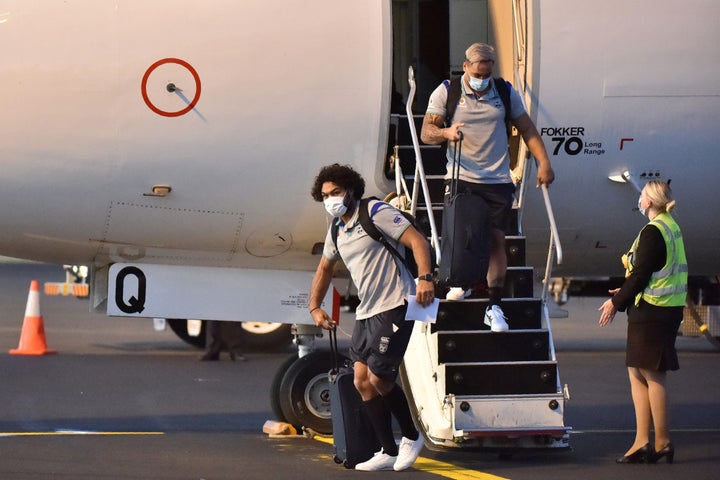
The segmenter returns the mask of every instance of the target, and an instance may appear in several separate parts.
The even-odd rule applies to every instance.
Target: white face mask
[[[328,213],[332,216],[337,218],[343,216],[347,211],[347,207],[344,202],[345,198],[345,195],[341,196],[335,196],[327,197],[324,201],[325,208]]]
[[[482,91],[488,87],[490,81],[490,77],[488,77],[483,79],[477,78],[470,76],[469,79],[469,84],[472,89],[476,91]]]
[[[646,214],[646,210],[641,207],[642,199],[642,197],[639,197],[638,202],[638,209],[643,216],[647,215]]]

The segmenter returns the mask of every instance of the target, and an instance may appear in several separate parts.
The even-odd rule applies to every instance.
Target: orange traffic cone
[[[47,349],[43,319],[40,314],[39,301],[39,286],[37,281],[33,280],[31,283],[21,335],[18,348],[9,351],[10,354],[31,355],[38,355],[53,354],[58,352]]]

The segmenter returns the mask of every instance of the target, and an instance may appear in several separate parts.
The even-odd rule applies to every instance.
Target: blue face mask
[[[488,87],[490,81],[490,77],[482,79],[477,78],[470,76],[469,79],[469,84],[472,89],[476,91],[482,91]]]

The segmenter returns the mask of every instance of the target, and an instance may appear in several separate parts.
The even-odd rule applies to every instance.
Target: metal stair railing
[[[441,261],[441,256],[438,232],[434,217],[427,179],[425,174],[422,157],[412,110],[412,105],[416,91],[416,87],[413,68],[409,66],[408,73],[408,81],[410,88],[406,105],[406,112],[416,160],[414,177],[413,194],[410,195],[407,187],[396,150],[395,157],[395,166],[396,186],[398,197],[404,192],[406,198],[410,198],[410,213],[415,216],[417,208],[419,187],[421,186],[425,205],[427,209],[430,228],[431,244],[435,251],[436,259],[437,264]]]

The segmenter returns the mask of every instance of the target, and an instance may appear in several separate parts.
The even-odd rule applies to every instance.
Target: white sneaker
[[[446,296],[446,300],[456,301],[461,300],[468,297],[471,293],[471,289],[465,290],[460,287],[451,287]]]
[[[401,471],[410,467],[417,459],[423,446],[423,440],[421,436],[418,436],[418,439],[414,441],[402,436],[400,444],[398,448],[399,452],[393,467],[394,471]]]
[[[355,467],[356,470],[366,471],[370,471],[393,470],[393,467],[398,457],[391,456],[387,454],[381,449],[380,451],[375,453],[373,457],[366,461],[358,464]]]
[[[498,305],[493,305],[492,307],[488,307],[485,312],[484,321],[485,324],[491,327],[491,331],[496,332],[500,332],[509,330],[509,327],[507,323],[503,312]]]

